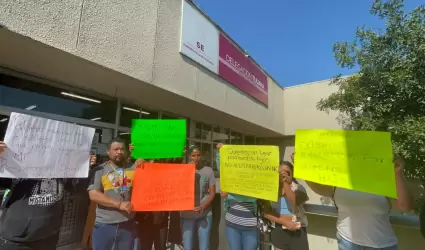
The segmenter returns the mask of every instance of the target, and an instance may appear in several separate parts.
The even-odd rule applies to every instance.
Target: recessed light
[[[30,105],[32,106],[28,106],[28,107],[24,109],[27,110],[31,110],[36,108],[38,106],[34,105]]]
[[[126,110],[138,113],[146,114],[148,115],[151,113],[143,111],[128,107],[124,106],[123,109]]]
[[[98,118],[95,118],[89,119],[93,121],[101,120],[101,117],[96,117]]]
[[[101,101],[94,99],[78,95],[69,93],[67,92],[61,92],[61,94],[67,96],[80,99],[93,102],[96,103],[101,103]]]

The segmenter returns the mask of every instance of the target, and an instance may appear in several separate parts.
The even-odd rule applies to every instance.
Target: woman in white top
[[[413,210],[413,200],[408,190],[403,174],[404,162],[399,159],[395,159],[394,164],[395,175],[396,181],[397,199],[390,198],[377,195],[323,185],[310,182],[306,182],[313,191],[321,196],[332,197],[338,210],[337,231],[337,235],[339,250],[372,250],[376,249],[387,250],[397,250],[397,239],[392,229],[389,213],[393,206],[403,212],[407,212]]]

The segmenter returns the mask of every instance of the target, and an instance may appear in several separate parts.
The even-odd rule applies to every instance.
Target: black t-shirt
[[[65,183],[64,179],[1,179],[2,184],[11,180],[12,184],[10,190],[3,205],[3,211],[0,224],[0,236],[5,239],[15,242],[31,242],[44,239],[59,233],[62,222],[63,206],[63,200],[65,188]]]

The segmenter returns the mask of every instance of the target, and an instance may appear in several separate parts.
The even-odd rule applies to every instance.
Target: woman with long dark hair
[[[281,161],[279,169],[280,179],[280,195],[278,201],[272,204],[275,211],[264,211],[265,217],[275,224],[271,234],[271,241],[276,250],[308,250],[309,246],[307,236],[307,228],[308,221],[303,206],[303,204],[309,199],[303,186],[299,184],[293,177],[293,165],[287,161]]]

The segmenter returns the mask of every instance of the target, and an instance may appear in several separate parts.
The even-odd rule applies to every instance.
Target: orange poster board
[[[195,196],[195,166],[192,164],[172,164],[150,163],[145,163],[143,167],[136,168],[134,183],[131,202],[135,211],[178,211],[193,210],[194,208]]]

